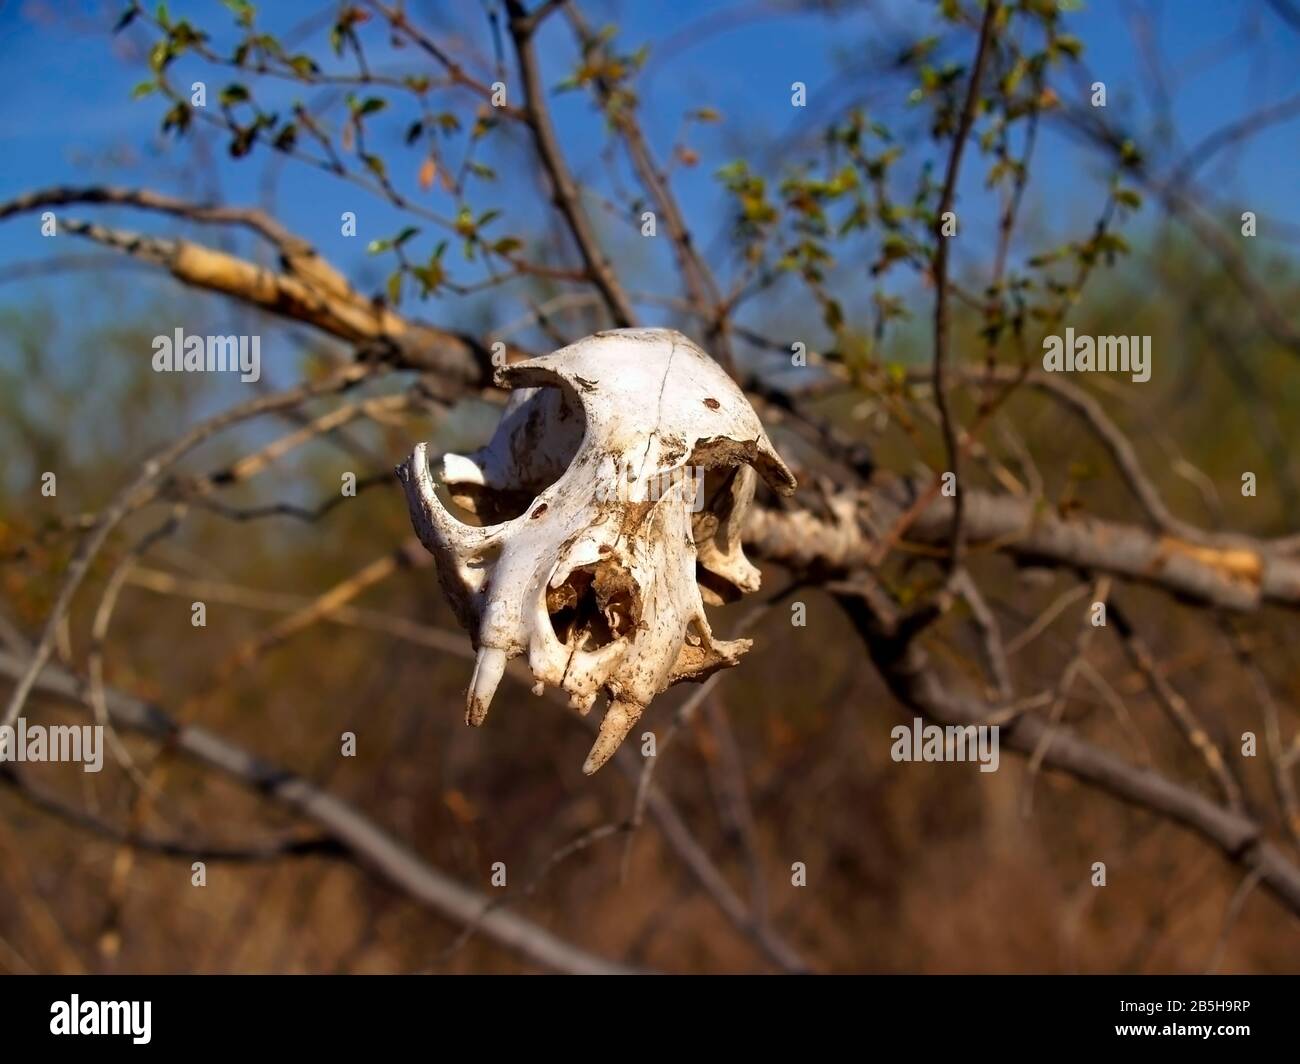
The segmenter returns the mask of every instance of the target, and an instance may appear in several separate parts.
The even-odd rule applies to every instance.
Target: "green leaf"
[[[240,158],[248,154],[256,140],[258,127],[256,125],[243,128],[237,128],[229,145],[229,154],[234,158]]]
[[[170,44],[167,40],[158,40],[150,50],[149,63],[150,69],[156,73],[161,73],[167,65],[174,57]]]
[[[157,89],[156,83],[152,81],[143,81],[136,85],[131,92],[131,99],[139,99],[152,93]]]
[[[399,270],[391,274],[388,279],[386,288],[389,302],[391,306],[397,306],[401,302],[402,282],[402,272]]]
[[[401,246],[421,231],[419,227],[411,226],[407,226],[400,231],[393,241],[393,246]]]
[[[910,248],[905,238],[898,234],[891,233],[884,240],[882,246],[882,255],[888,260],[906,258],[910,253]]]
[[[865,202],[858,202],[841,224],[837,235],[841,237],[855,230],[865,230],[869,223],[869,205]]]
[[[1013,64],[1012,68],[1002,80],[1001,91],[1008,96],[1013,94],[1020,83],[1027,69],[1027,62],[1022,56]]]
[[[112,29],[112,33],[116,34],[130,25],[141,11],[133,2],[122,14],[117,21]]]
[[[183,133],[188,129],[191,121],[191,110],[184,102],[178,102],[165,114],[161,127],[163,133],[174,127],[178,134]]]
[[[1098,238],[1098,249],[1109,254],[1129,254],[1131,249],[1125,238],[1120,233],[1106,233]]]
[[[747,163],[743,160],[736,160],[721,167],[715,172],[715,176],[719,179],[725,182],[732,182],[744,176],[748,171]]]
[[[445,276],[445,272],[440,262],[435,258],[431,259],[427,266],[416,266],[411,268],[411,272],[421,284],[422,290],[422,295],[427,296],[437,290],[443,283]]]
[[[240,25],[251,26],[255,16],[256,10],[249,0],[223,0],[225,6],[235,14]]]
[[[1054,42],[1056,48],[1060,51],[1068,55],[1072,58],[1077,59],[1082,55],[1083,49],[1083,43],[1079,38],[1072,35],[1059,35]]]
[[[366,250],[367,254],[374,255],[389,250],[393,247],[393,241],[388,238],[371,240],[367,245]]]
[[[241,84],[233,83],[224,88],[219,95],[219,102],[223,105],[228,106],[240,102],[245,102],[249,100],[250,96],[246,87]]]

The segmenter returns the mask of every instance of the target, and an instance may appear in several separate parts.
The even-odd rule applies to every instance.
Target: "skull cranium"
[[[714,639],[703,609],[759,588],[759,574],[742,553],[739,533],[756,486],[755,469],[777,492],[792,493],[796,480],[773,448],[743,393],[710,357],[681,333],[663,329],[623,329],[595,334],[552,354],[498,368],[497,383],[516,389],[489,444],[471,456],[445,455],[435,483],[421,443],[399,470],[417,535],[435,559],[441,584],[478,653],[467,699],[467,723],[481,725],[509,658],[525,654],[539,694],[547,684],[565,690],[573,707],[586,714],[602,690],[611,700],[583,772],[593,773],[611,757],[652,698],[671,685],[735,665],[751,641]]]

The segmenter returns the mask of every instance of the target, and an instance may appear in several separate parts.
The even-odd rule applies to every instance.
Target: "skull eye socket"
[[[532,503],[535,496],[533,492],[494,488],[474,483],[459,483],[446,486],[440,494],[445,492],[446,498],[444,504],[452,515],[463,523],[475,527],[497,524],[510,520],[525,512]]]
[[[575,649],[595,650],[623,638],[630,638],[639,621],[641,609],[639,590],[629,571],[613,560],[606,560],[574,569],[558,587],[547,588],[546,603],[551,625],[559,642]]]
[[[537,510],[539,495],[558,481],[573,464],[582,442],[587,422],[580,400],[548,379],[548,388],[519,400],[511,400],[489,448],[446,462],[439,489],[448,510],[461,522],[475,527],[505,523]]]

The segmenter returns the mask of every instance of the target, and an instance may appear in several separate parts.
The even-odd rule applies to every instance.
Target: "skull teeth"
[[[493,697],[503,675],[507,660],[506,651],[496,648],[484,647],[479,650],[467,697],[466,724],[476,727],[481,726],[485,721]]]
[[[596,700],[596,695],[593,691],[592,693],[576,693],[571,696],[569,704],[571,708],[578,712],[580,715],[585,716],[589,713]]]
[[[641,716],[642,708],[630,702],[617,700],[611,703],[601,723],[597,737],[583,766],[583,773],[590,776],[597,771],[612,757]]]

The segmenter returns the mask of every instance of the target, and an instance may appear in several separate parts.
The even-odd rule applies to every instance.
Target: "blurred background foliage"
[[[806,628],[778,607],[752,632],[757,644],[656,774],[732,882],[763,881],[776,927],[821,969],[832,971],[1295,971],[1300,924],[1266,896],[1252,895],[1223,935],[1240,874],[1177,828],[1004,756],[1000,771],[889,761],[889,729],[902,719],[843,617],[820,591],[806,591]],[[417,438],[445,450],[483,441],[496,407],[477,400],[382,423],[358,421],[289,453],[262,476],[221,495],[225,507],[331,504],[347,471],[366,486],[315,521],[191,508],[179,530],[153,545],[120,597],[105,658],[107,683],[169,707],[344,796],[453,877],[486,890],[494,860],[521,886],[567,841],[627,808],[631,792],[621,776],[577,773],[590,738],[564,710],[516,685],[504,687],[484,730],[465,729],[460,708],[472,661],[426,642],[431,631],[460,635],[429,568],[400,571],[355,599],[348,623],[325,619],[238,663],[237,649],[410,536],[404,501],[387,474]],[[785,382],[791,339],[833,354],[865,383],[811,403],[889,469],[941,468],[942,447],[932,424],[916,435],[892,415],[888,381],[929,364],[929,301],[923,272],[895,279],[872,272],[891,233],[823,235],[799,202],[831,196],[802,150],[864,105],[900,115],[896,190],[918,188],[941,103],[909,120],[907,97],[971,50],[961,23],[942,28],[933,66],[897,58],[944,17],[903,4],[757,4],[730,9],[743,42],[712,57],[719,72],[757,36],[769,66],[790,23],[813,23],[823,90],[807,120],[786,109],[790,63],[774,74],[775,102],[745,109],[736,87],[714,117],[707,63],[671,64],[689,27],[725,20],[725,9],[582,3],[594,24],[620,23],[617,50],[640,107],[673,149],[706,255],[730,278],[753,266],[750,242],[793,279],[747,302],[744,329],[771,344],[738,344],[742,362]],[[45,620],[84,515],[101,508],[151,450],[257,387],[269,391],[348,355],[341,347],[107,255],[34,277],[36,244],[15,239],[0,300],[0,593],[7,617],[30,634]],[[209,864],[207,887],[191,889],[189,861],[140,853],[63,822],[0,789],[0,967],[16,971],[512,971],[528,967],[479,936],[447,953],[459,930],[351,865],[325,855]],[[1154,336],[1152,381],[1083,381],[1130,437],[1175,513],[1194,523],[1266,536],[1296,531],[1300,508],[1297,356],[1263,331],[1220,266],[1179,223],[1147,203],[1118,226],[1130,250],[1091,278],[1069,319],[1077,333]],[[758,970],[765,960],[721,917],[648,824],[636,833],[625,878],[618,840],[600,842],[551,869],[519,910],[592,952],[675,971]],[[65,133],[66,161],[8,175],[5,196],[39,185],[113,180],[238,201],[222,187],[247,191],[338,259],[361,291],[387,293],[392,261],[344,243],[333,220],[361,196],[288,177],[270,151],[230,160],[222,131],[142,138]],[[299,829],[230,783],[128,738],[139,764],[162,771],[160,799],[142,805],[129,775],[112,765],[99,777],[47,768],[40,778],[100,816],[234,845]],[[1289,57],[1293,68],[1300,37],[1261,10],[1135,3],[1154,61],[1197,83]],[[1200,709],[1216,741],[1231,753],[1258,716],[1216,627],[1154,592],[1124,589],[1169,677]],[[1005,410],[1052,506],[1131,520],[1132,501],[1094,437],[1037,393],[1022,391]],[[1035,251],[1086,238],[1116,178],[1114,161],[1058,141],[1029,187],[1016,242],[1018,271]],[[1104,644],[1094,662],[1122,702],[1124,718],[1091,688],[1071,703],[1067,719],[1082,732],[1136,760],[1194,779],[1198,767],[1121,654]],[[1296,321],[1295,124],[1263,157],[1290,177],[1288,199],[1250,163],[1214,189],[1227,217],[1254,197],[1271,210],[1250,260],[1276,302]],[[1080,50],[1106,70],[1113,102],[1146,150],[1177,158],[1174,114],[1115,40],[1122,13],[1083,11]],[[538,262],[565,262],[566,244],[538,201],[538,170],[528,144],[502,136],[483,151],[495,174],[475,209],[503,209],[492,238],[517,233]],[[612,118],[560,120],[594,188],[629,212],[591,211],[629,289],[672,291],[668,250],[635,234],[636,195],[620,200],[586,146]],[[150,338],[180,326],[187,333],[261,333],[265,379],[258,385],[150,371]],[[399,304],[410,313],[481,335],[569,289],[544,277],[466,297],[420,299],[408,273]],[[971,563],[1009,632],[1025,627],[1070,585],[1070,578],[980,554]],[[19,4],[4,13],[11,40],[107,48],[114,10]],[[492,54],[492,35],[478,4],[408,5],[461,55]],[[1261,616],[1261,659],[1295,728],[1294,618]],[[207,443],[181,467],[193,475],[219,469],[300,422],[268,418]],[[1013,660],[1025,691],[1053,685],[1076,629],[1056,624]],[[994,243],[997,202],[973,209],[953,279],[980,292]],[[93,605],[115,563],[167,514],[157,506],[122,525],[77,601]],[[576,109],[596,76],[559,42],[545,54],[558,108]],[[297,47],[331,70],[326,40],[340,8],[299,19],[269,5],[259,17],[301,26]],[[114,84],[147,77],[147,39],[138,25],[114,39]],[[980,364],[985,308],[958,305],[952,327],[960,360]],[[82,605],[59,640],[61,659],[83,661],[94,610]],[[978,647],[954,627],[944,665],[977,677]],[[726,790],[732,756],[742,761],[753,821],[738,820]],[[165,15],[231,34],[230,13],[198,3]],[[575,337],[603,323],[590,304],[556,326]],[[814,476],[820,457],[796,438],[777,442]],[[659,728],[689,691],[658,700],[644,722]],[[663,305],[646,316],[700,334],[690,316]],[[1265,766],[1241,762],[1251,792],[1270,793]],[[463,284],[476,278],[455,244],[443,254]],[[396,225],[365,218],[363,240],[392,238]],[[1204,32],[1199,52],[1178,38],[1189,18]],[[834,255],[809,273],[809,245],[825,242]],[[541,350],[555,345],[535,324],[519,334]],[[1259,497],[1240,496],[1242,471],[1259,474]],[[729,632],[742,606],[717,611],[716,631]],[[191,601],[207,602],[207,628],[190,626]],[[40,475],[57,471],[58,497],[41,498]],[[340,734],[357,733],[357,757],[339,757]],[[972,162],[967,216],[986,173]],[[808,865],[808,887],[789,885],[793,861]],[[1107,887],[1090,886],[1092,862],[1107,863]],[[896,257],[915,253],[913,218]],[[399,125],[373,150],[396,153]],[[672,142],[678,124],[708,133]],[[899,310],[880,331],[881,299]],[[767,566],[765,591],[789,579]],[[41,702],[41,719],[73,718]],[[761,867],[746,864],[746,833]]]

